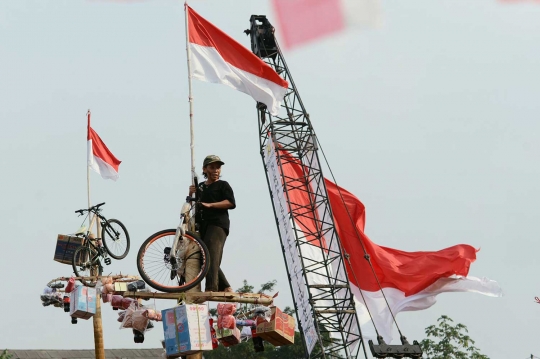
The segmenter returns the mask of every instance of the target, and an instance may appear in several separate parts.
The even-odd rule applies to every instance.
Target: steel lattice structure
[[[307,113],[274,36],[274,29],[265,16],[252,15],[250,20],[251,28],[245,32],[250,35],[252,51],[270,66],[290,84],[280,112],[286,112],[284,116],[271,116],[265,105],[261,103],[257,104],[260,144],[275,215],[294,300],[307,357],[314,358],[367,358],[366,352],[345,265],[345,258],[335,227],[317,151],[316,136]],[[316,333],[315,347],[309,355],[310,342],[306,336],[306,327],[312,322]],[[282,168],[291,162],[302,167],[301,176],[286,175]],[[310,204],[297,203],[291,196],[291,191],[301,191]],[[275,198],[278,191],[284,199],[286,209],[280,208],[279,200]],[[311,231],[301,225],[302,221],[314,224]],[[305,289],[295,287],[295,277]],[[274,162],[278,168],[275,172],[270,167]],[[295,262],[300,263],[301,268],[295,271]],[[303,292],[308,297],[302,302]],[[291,233],[286,232],[290,225]]]

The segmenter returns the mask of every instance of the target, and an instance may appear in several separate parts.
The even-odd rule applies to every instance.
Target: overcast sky
[[[512,4],[491,0],[459,1],[381,1],[382,27],[374,29],[352,29],[283,54],[339,184],[357,196],[367,206],[366,234],[377,244],[409,251],[440,249],[463,242],[481,249],[469,274],[498,281],[506,295],[500,299],[465,293],[439,295],[437,304],[426,311],[401,313],[397,318],[401,329],[410,340],[424,339],[424,328],[444,314],[466,325],[482,352],[492,358],[521,358],[540,353],[538,322],[540,307],[533,299],[540,294],[537,278],[539,272],[540,134],[540,5],[525,2]],[[86,110],[92,109],[93,128],[122,162],[118,182],[106,181],[91,173],[92,203],[105,202],[104,215],[124,221],[132,238],[130,255],[106,267],[104,272],[137,274],[135,254],[144,240],[154,232],[175,226],[190,179],[189,121],[183,2],[170,0],[119,2],[71,0],[38,1],[6,0],[0,2],[0,145],[1,154],[0,219],[4,235],[0,261],[4,292],[0,349],[51,349],[94,348],[92,322],[81,320],[75,326],[60,308],[42,307],[39,296],[49,279],[71,275],[71,267],[52,261],[58,233],[73,233],[82,222],[73,211],[86,206]],[[217,154],[224,160],[223,177],[234,187],[238,207],[231,213],[231,232],[227,241],[222,268],[235,289],[246,279],[255,286],[276,278],[280,293],[275,303],[282,308],[292,302],[259,149],[255,103],[249,96],[219,85],[194,82],[197,168],[207,154]],[[248,27],[250,14],[265,14],[276,24],[269,0],[195,1],[189,2],[196,11],[248,47],[250,39],[241,32]],[[158,324],[142,344],[134,344],[131,330],[118,330],[117,314],[107,303],[102,306],[105,348],[157,348],[163,332]],[[158,310],[173,306],[173,301],[157,301]]]

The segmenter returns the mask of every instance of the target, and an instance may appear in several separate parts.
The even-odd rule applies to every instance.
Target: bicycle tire
[[[171,247],[175,237],[176,229],[168,229],[157,232],[149,237],[142,245],[139,250],[137,257],[137,266],[139,273],[145,282],[156,290],[172,293],[179,292],[183,292],[192,288],[199,284],[207,275],[209,268],[209,252],[205,244],[200,238],[198,234],[187,231],[184,238],[196,244],[199,249],[192,254],[199,254],[200,257],[192,256],[186,260],[201,260],[201,268],[193,280],[187,282],[176,273],[171,280],[172,265],[165,258],[165,249]]]
[[[102,274],[102,267],[98,260],[97,268],[98,266],[98,273],[94,273],[96,269],[92,268],[96,266],[91,263],[91,259],[96,255],[97,255],[97,251],[85,246],[80,246],[82,247],[77,248],[73,255],[72,264],[73,269],[76,277],[87,277],[96,275],[99,276]],[[90,287],[94,287],[97,281],[90,281],[83,279],[78,279],[82,284]]]
[[[103,225],[102,232],[102,238],[103,244],[107,251],[110,256],[115,259],[120,260],[126,257],[129,251],[130,247],[130,240],[128,232],[126,228],[123,223],[116,219],[110,219]]]

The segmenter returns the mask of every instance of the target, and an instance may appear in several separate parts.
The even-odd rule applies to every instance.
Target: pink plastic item
[[[106,284],[104,284],[102,288],[102,294],[112,294],[114,291],[114,285],[110,283]]]
[[[117,321],[122,323],[124,321],[125,313],[126,315],[125,311],[122,311],[118,313],[119,317],[118,317]]]
[[[219,315],[231,315],[235,313],[236,309],[236,308],[235,304],[229,303],[219,303],[217,306],[217,311]]]
[[[148,309],[143,311],[142,315],[147,318],[151,320],[158,321],[162,321],[162,317],[161,312],[158,312],[152,309]]]
[[[121,307],[122,305],[123,296],[119,295],[112,295],[111,300],[111,305],[114,307]],[[124,307],[123,309],[125,309]]]
[[[226,328],[231,329],[235,329],[236,327],[236,321],[233,315],[226,315],[222,316],[220,315],[219,314],[217,323],[218,329],[222,329]]]
[[[140,310],[135,310],[132,315],[132,328],[138,330],[142,332],[145,332],[149,321],[149,319],[144,316],[143,313],[146,310],[142,310],[138,309]]]
[[[134,299],[132,298],[123,298],[121,303],[120,308],[125,309],[127,309],[134,301]]]

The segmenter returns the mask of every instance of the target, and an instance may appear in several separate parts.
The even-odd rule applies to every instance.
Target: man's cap
[[[210,155],[205,158],[203,163],[203,167],[205,167],[210,164],[213,163],[217,162],[221,164],[222,165],[224,165],[224,163],[218,156],[214,155]]]

